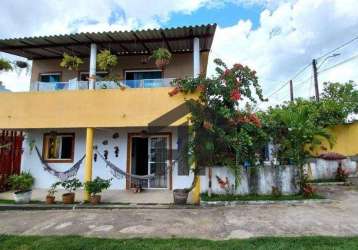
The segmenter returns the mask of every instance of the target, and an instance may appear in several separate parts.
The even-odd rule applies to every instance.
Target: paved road
[[[326,204],[278,205],[252,205],[233,207],[207,208],[199,209],[130,209],[107,210],[45,211],[0,211],[0,233],[32,235],[60,235],[75,234],[89,236],[122,238],[126,237],[190,237],[212,239],[244,238],[256,236],[290,235],[326,235],[345,236],[358,235],[358,190],[351,187],[324,188],[324,192],[331,198],[338,200],[334,203]]]

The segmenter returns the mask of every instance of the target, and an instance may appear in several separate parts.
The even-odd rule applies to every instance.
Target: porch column
[[[200,39],[196,37],[193,40],[193,77],[198,77],[200,74]]]
[[[92,128],[87,128],[86,131],[86,148],[85,167],[84,178],[84,182],[93,180],[92,179],[92,169],[93,149],[93,145],[94,129]],[[90,194],[85,191],[84,192],[84,201],[89,201],[90,195]]]
[[[93,89],[95,88],[96,74],[96,63],[97,49],[97,45],[93,43],[92,42],[90,49],[90,60],[89,77],[89,89]]]
[[[200,194],[201,190],[200,185],[200,176],[196,176],[195,178],[197,178],[196,181],[195,187],[194,187],[192,195],[193,204],[198,205],[200,205]]]

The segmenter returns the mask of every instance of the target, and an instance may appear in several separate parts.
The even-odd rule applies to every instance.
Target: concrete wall
[[[261,194],[272,195],[272,187],[276,187],[284,194],[293,194],[298,192],[298,187],[296,184],[298,173],[298,169],[294,166],[271,166],[264,166],[255,168],[256,171],[243,169],[240,177],[239,184],[235,190],[232,185],[235,185],[235,177],[231,169],[224,167],[216,167],[212,168],[212,192],[216,194],[224,194],[229,192],[220,186],[216,178],[216,175],[223,180],[228,179],[231,187],[229,191],[230,192],[243,195],[248,194]],[[206,171],[206,175],[201,177],[201,188],[202,192],[208,192],[208,168]]]
[[[305,168],[308,174],[312,180],[314,180],[335,179],[338,166],[339,166],[339,161],[329,161],[321,159],[316,159],[309,164],[305,166]],[[343,170],[346,170],[349,175],[349,176],[354,177],[358,176],[358,168],[357,161],[350,158],[341,161]]]
[[[126,171],[127,162],[127,137],[129,132],[138,132],[142,131],[134,128],[124,128],[120,129],[102,130],[95,129],[94,144],[98,146],[98,150],[103,153],[104,150],[109,150],[108,159],[119,167],[124,171]],[[22,161],[21,170],[29,171],[35,176],[35,188],[49,188],[51,184],[59,180],[56,177],[45,171],[34,149],[31,153],[29,143],[34,140],[41,153],[42,152],[43,134],[55,130],[51,129],[44,130],[31,130],[27,132],[23,145],[24,151],[22,157]],[[60,132],[75,132],[75,140],[74,163],[49,163],[50,166],[59,171],[66,171],[85,154],[85,129],[63,129],[55,131]],[[192,176],[178,176],[178,167],[175,161],[173,168],[173,189],[189,187],[192,181]],[[109,169],[105,165],[102,159],[98,157],[97,161],[93,163],[93,179],[97,176],[107,179],[113,177]],[[121,190],[125,189],[126,183],[125,178],[121,179],[117,179],[113,178],[110,189],[117,189]],[[174,150],[177,149],[177,128],[171,128],[166,130],[166,132],[172,132],[172,146]],[[76,177],[83,181],[84,177],[84,164],[83,162]],[[119,146],[119,156],[115,158],[114,147]],[[112,136],[115,132],[119,132],[119,138],[113,140]],[[108,140],[108,145],[102,145],[103,140]]]
[[[138,88],[121,90],[117,89],[95,90],[82,90],[64,91],[44,92],[0,93],[0,128],[7,129],[57,128],[74,128],[97,127],[132,127],[134,126],[143,127],[161,117],[171,111],[175,111],[171,117],[176,114],[183,114],[174,110],[184,104],[186,98],[198,98],[195,94],[187,95],[179,94],[171,97],[167,94],[172,88],[166,87],[161,88]],[[156,126],[167,126],[175,122],[168,119],[161,120],[161,124],[156,124]],[[182,117],[174,117],[178,120]]]

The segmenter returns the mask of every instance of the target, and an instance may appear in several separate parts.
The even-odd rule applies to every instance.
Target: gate
[[[8,190],[7,180],[10,175],[16,174],[20,174],[22,148],[23,136],[22,132],[5,130],[0,130],[0,191],[4,191]]]

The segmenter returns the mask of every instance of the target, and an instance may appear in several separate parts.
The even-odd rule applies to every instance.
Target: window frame
[[[41,76],[46,75],[58,75],[59,77],[59,82],[63,81],[62,80],[62,72],[60,71],[55,71],[53,72],[43,72],[39,73],[38,77],[38,81],[41,82]],[[52,82],[47,82],[50,83]]]
[[[152,68],[148,69],[144,69],[138,68],[140,69],[125,69],[123,70],[124,76],[124,80],[127,80],[127,73],[145,72],[161,72],[161,78],[157,78],[160,79],[164,79],[164,70]]]
[[[56,136],[71,136],[72,138],[72,143],[71,158],[69,159],[49,159],[47,158],[48,152],[48,142],[47,138],[53,133],[44,133],[43,138],[42,157],[45,162],[50,163],[73,163],[74,159],[75,141],[75,133],[56,133]]]

